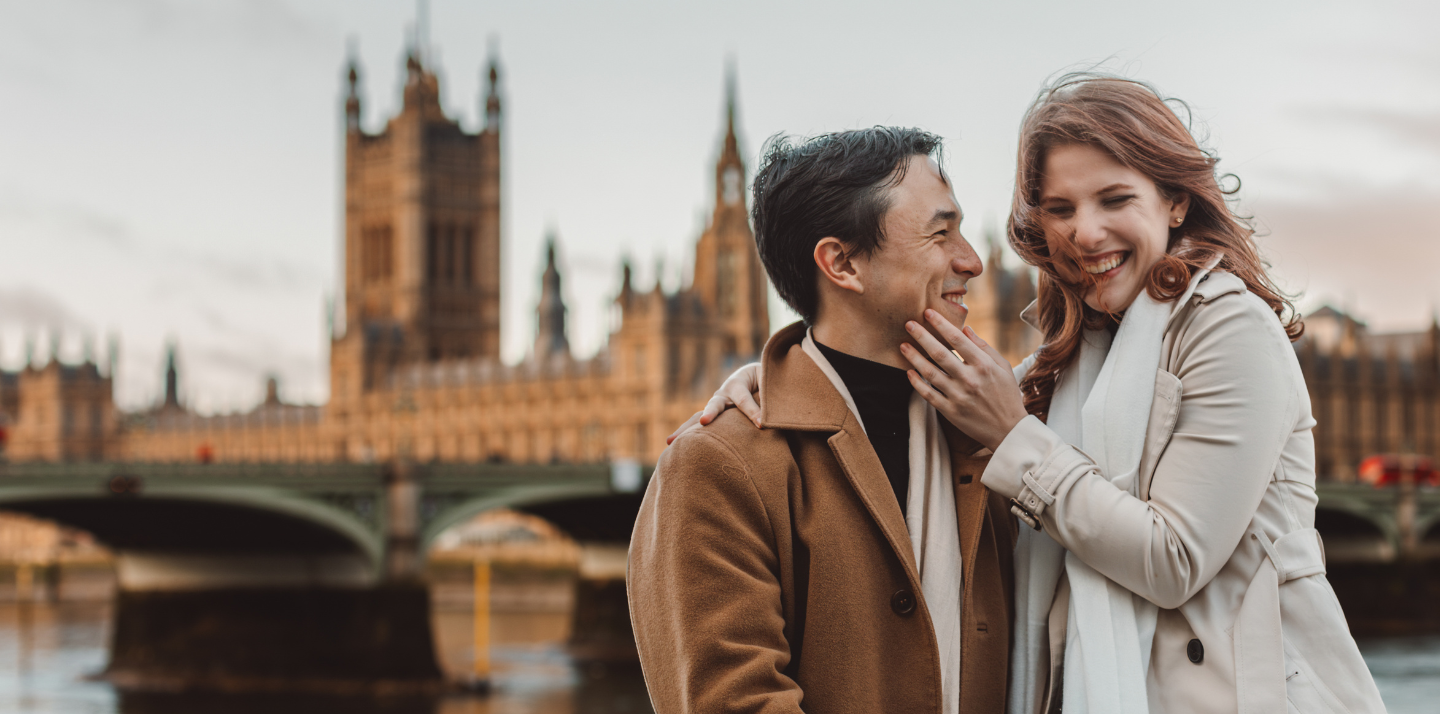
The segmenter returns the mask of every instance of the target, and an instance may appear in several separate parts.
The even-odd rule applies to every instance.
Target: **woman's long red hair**
[[[1280,291],[1266,272],[1247,219],[1233,213],[1225,198],[1239,189],[1223,190],[1216,172],[1217,156],[1201,148],[1189,130],[1156,91],[1144,83],[1091,72],[1065,74],[1041,92],[1024,117],[1020,137],[1014,200],[1008,226],[1009,242],[1022,259],[1038,268],[1038,309],[1044,344],[1021,386],[1027,411],[1046,421],[1058,376],[1077,359],[1084,331],[1113,324],[1114,316],[1088,307],[1082,297],[1091,284],[1075,262],[1078,252],[1072,243],[1061,242],[1061,255],[1052,255],[1044,232],[1044,211],[1039,205],[1043,172],[1049,150],[1060,145],[1081,144],[1098,147],[1123,164],[1148,176],[1167,199],[1188,194],[1191,203],[1182,226],[1171,229],[1168,251],[1151,270],[1144,287],[1156,301],[1173,301],[1184,293],[1192,276],[1219,255],[1218,269],[1236,275],[1272,308],[1292,340],[1299,339],[1304,327],[1287,296]]]

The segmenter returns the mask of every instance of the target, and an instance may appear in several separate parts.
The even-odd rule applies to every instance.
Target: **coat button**
[[[908,590],[903,589],[898,591],[891,597],[890,604],[893,611],[897,614],[903,616],[907,616],[914,612],[916,605],[916,599],[913,593]]]
[[[1190,661],[1195,664],[1200,664],[1204,658],[1204,648],[1202,642],[1198,639],[1191,639],[1187,646],[1187,655]]]

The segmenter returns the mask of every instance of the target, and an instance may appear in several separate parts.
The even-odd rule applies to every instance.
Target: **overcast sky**
[[[1336,303],[1381,329],[1418,329],[1440,300],[1440,42],[1440,4],[1432,2],[950,2],[487,2],[431,0],[429,34],[448,112],[474,131],[485,58],[492,42],[501,60],[505,106],[504,165],[505,356],[520,359],[531,336],[544,233],[558,231],[573,345],[585,355],[602,345],[622,255],[633,256],[640,286],[652,285],[661,259],[666,286],[679,286],[709,206],[723,115],[723,77],[727,56],[737,65],[742,146],[751,166],[763,138],[780,131],[804,134],[884,123],[919,126],[941,134],[972,243],[1004,217],[1012,184],[1018,120],[1041,84],[1057,70],[1100,64],[1190,102],[1201,135],[1243,181],[1242,205],[1263,227],[1262,247],[1287,289],[1304,292],[1302,306]],[[362,62],[366,128],[377,131],[399,105],[399,73],[415,2],[336,0],[0,0],[0,366],[17,368],[29,333],[42,357],[59,327],[62,357],[78,360],[87,334],[101,354],[107,334],[120,336],[118,402],[128,409],[153,401],[161,388],[162,350],[167,337],[178,339],[185,396],[204,412],[248,408],[262,397],[262,375],[278,373],[287,400],[324,401],[328,377],[324,302],[336,290],[340,220],[341,82],[348,41]]]

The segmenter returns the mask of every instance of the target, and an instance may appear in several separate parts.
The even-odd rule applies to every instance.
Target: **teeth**
[[[1100,274],[1113,269],[1125,261],[1128,256],[1128,253],[1118,253],[1101,262],[1089,264],[1085,266],[1085,270],[1091,274]]]
[[[962,295],[945,295],[941,297],[952,304],[964,307],[965,306]]]

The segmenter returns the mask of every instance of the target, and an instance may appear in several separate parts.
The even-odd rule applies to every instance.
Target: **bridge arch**
[[[118,550],[135,549],[174,550],[193,552],[352,552],[363,556],[373,570],[382,559],[384,543],[374,526],[338,506],[271,488],[191,489],[166,489],[163,493],[119,495],[93,490],[35,487],[0,489],[0,508],[45,518],[93,533],[99,541]]]
[[[563,519],[558,520],[547,515],[545,505],[566,503],[593,503],[598,508],[604,508],[599,503],[614,496],[606,484],[556,484],[552,485],[530,485],[503,489],[481,495],[451,499],[437,498],[422,504],[422,517],[423,527],[420,540],[421,552],[427,551],[441,533],[483,512],[499,508],[508,508],[544,517],[578,540],[583,540],[584,533],[576,533],[572,524]],[[638,509],[639,495],[634,497]],[[629,520],[633,526],[633,513]]]
[[[1399,544],[1399,528],[1392,514],[1378,511],[1361,504],[1340,501],[1326,503],[1315,511],[1315,525],[1324,536],[1327,559],[1338,562],[1367,561],[1386,561],[1394,558]]]

